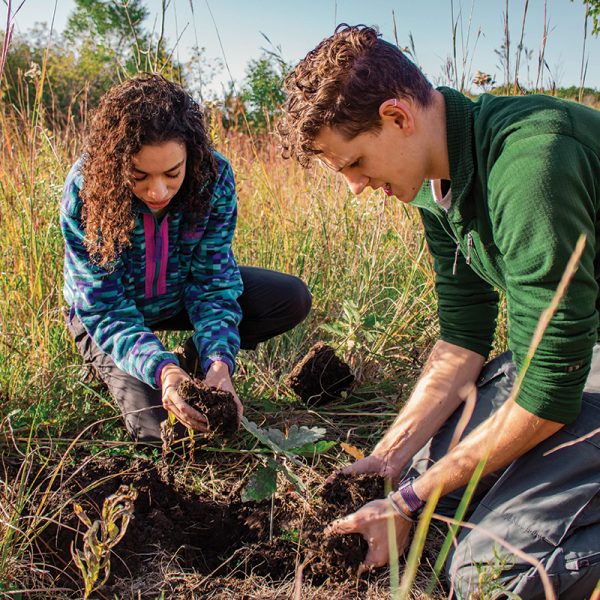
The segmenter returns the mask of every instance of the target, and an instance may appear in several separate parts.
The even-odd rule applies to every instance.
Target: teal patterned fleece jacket
[[[141,201],[134,200],[135,227],[131,235],[131,244],[108,269],[93,264],[84,245],[84,228],[82,224],[82,201],[79,193],[84,183],[80,171],[81,159],[72,168],[66,179],[60,210],[60,222],[65,243],[64,284],[63,292],[70,309],[70,319],[76,314],[94,341],[102,351],[110,355],[119,368],[155,388],[159,388],[162,368],[169,363],[179,364],[176,356],[166,350],[152,330],[153,325],[186,310],[195,331],[193,338],[205,370],[216,360],[225,361],[232,372],[239,345],[238,325],[241,319],[241,311],[237,299],[242,291],[242,281],[231,247],[237,214],[235,183],[231,167],[223,156],[215,152],[219,172],[206,217],[191,230],[186,224],[185,216],[174,207],[158,220]]]

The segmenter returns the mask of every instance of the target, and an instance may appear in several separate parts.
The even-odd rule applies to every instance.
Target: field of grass
[[[37,96],[20,107],[0,103],[0,598],[99,598],[322,599],[443,598],[449,590],[431,574],[447,525],[433,521],[415,579],[402,577],[411,570],[403,559],[360,580],[328,572],[306,541],[305,531],[320,526],[328,508],[322,497],[328,476],[363,453],[368,453],[403,405],[437,334],[433,273],[417,211],[374,191],[352,197],[342,179],[316,164],[310,171],[280,157],[275,134],[225,129],[217,111],[209,117],[215,147],[231,161],[237,183],[239,215],[234,245],[238,264],[269,268],[300,276],[310,287],[314,302],[308,319],[292,331],[240,355],[234,382],[249,421],[262,429],[257,437],[247,427],[226,441],[197,439],[167,451],[136,447],[126,435],[118,410],[105,388],[83,376],[81,360],[63,322],[62,274],[63,249],[58,212],[64,178],[81,151],[83,128],[70,121],[60,128],[50,125]],[[357,381],[352,393],[318,408],[304,406],[284,382],[294,365],[317,340],[327,342],[352,369]],[[297,455],[259,439],[269,427],[286,435],[302,426],[319,430],[321,446]],[[260,503],[240,501],[259,469],[278,468],[276,492]],[[494,570],[481,569],[481,598],[494,597]],[[501,315],[496,348],[505,346],[505,321]],[[171,349],[185,338],[185,334],[162,336]],[[120,548],[137,549],[139,554],[119,555]],[[108,565],[113,575],[101,586]],[[597,106],[597,96],[588,95],[587,102]]]
[[[223,129],[218,118],[212,117],[212,134],[217,148],[231,161],[237,180],[240,214],[234,249],[239,263],[276,269],[300,276],[311,287],[314,307],[308,319],[293,331],[251,352],[241,352],[235,382],[249,420],[285,431],[293,424],[324,427],[326,440],[349,443],[366,453],[395,415],[436,332],[432,273],[416,212],[373,192],[353,198],[341,180],[317,166],[310,172],[280,158],[275,138],[270,134],[257,139],[243,133]],[[56,573],[43,566],[39,543],[47,527],[73,514],[72,498],[53,501],[69,468],[84,464],[97,454],[135,456],[139,454],[124,434],[116,408],[106,391],[81,380],[81,361],[64,326],[62,314],[62,243],[57,214],[64,177],[80,150],[81,134],[75,130],[48,131],[41,111],[21,114],[5,106],[1,114],[0,187],[0,451],[5,465],[15,464],[0,477],[0,592],[13,597],[77,597],[55,587]],[[353,394],[321,409],[306,409],[283,382],[295,362],[318,340],[327,341],[351,366],[359,382]],[[242,432],[222,449],[210,450],[212,458],[195,465],[194,481],[215,498],[223,492],[223,482],[240,488],[259,461],[255,440]],[[308,498],[316,494],[326,475],[352,459],[338,443],[321,456],[303,461],[299,470]],[[388,585],[379,581],[369,587],[369,597],[382,597],[375,590]],[[175,345],[180,339],[171,335],[166,344]],[[280,476],[279,493],[287,493]],[[234,455],[235,461],[220,459]]]

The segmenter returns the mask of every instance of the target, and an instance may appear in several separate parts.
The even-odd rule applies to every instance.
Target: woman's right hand
[[[178,394],[177,390],[181,382],[191,378],[182,368],[174,364],[167,364],[163,369],[161,374],[162,396],[162,403],[164,408],[171,413],[187,428],[202,432],[208,431],[208,424],[206,418],[200,413],[187,404]]]

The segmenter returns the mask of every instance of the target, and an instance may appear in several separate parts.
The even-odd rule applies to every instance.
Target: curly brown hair
[[[132,157],[138,153],[143,145],[153,145],[171,141],[178,141],[185,144],[187,152],[186,173],[182,186],[169,205],[186,213],[188,226],[192,227],[207,211],[213,186],[217,177],[217,166],[202,109],[183,88],[158,74],[150,73],[139,75],[113,87],[102,97],[93,117],[85,144],[82,170],[84,185],[80,195],[83,201],[82,215],[85,228],[85,245],[93,262],[106,267],[130,244],[130,236],[135,224],[134,195],[131,189]]]
[[[334,126],[349,140],[361,133],[369,131],[378,131],[381,126],[379,107],[384,101],[393,97],[402,98],[411,98],[421,106],[428,106],[432,100],[432,86],[419,69],[402,52],[399,48],[381,39],[376,29],[362,25],[353,26],[340,24],[333,35],[325,39],[314,49],[289,73],[284,82],[287,97],[284,107],[284,113],[278,127],[284,158],[294,157],[305,167],[309,165],[312,156],[320,153],[314,146],[314,140],[324,126]]]

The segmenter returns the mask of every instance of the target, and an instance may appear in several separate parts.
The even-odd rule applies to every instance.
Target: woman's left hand
[[[400,556],[407,548],[409,541],[412,523],[399,516],[394,510],[387,499],[382,499],[369,502],[356,512],[332,522],[325,530],[325,535],[337,535],[355,533],[361,534],[368,544],[368,552],[363,563],[359,566],[359,574],[372,568],[386,566],[390,561],[390,551],[388,537],[388,529],[392,519],[395,527],[397,552]]]
[[[231,381],[228,364],[221,361],[215,361],[210,366],[206,375],[204,382],[208,386],[217,388],[231,393],[238,409],[238,425],[241,416],[243,415],[243,407],[235,390]]]

